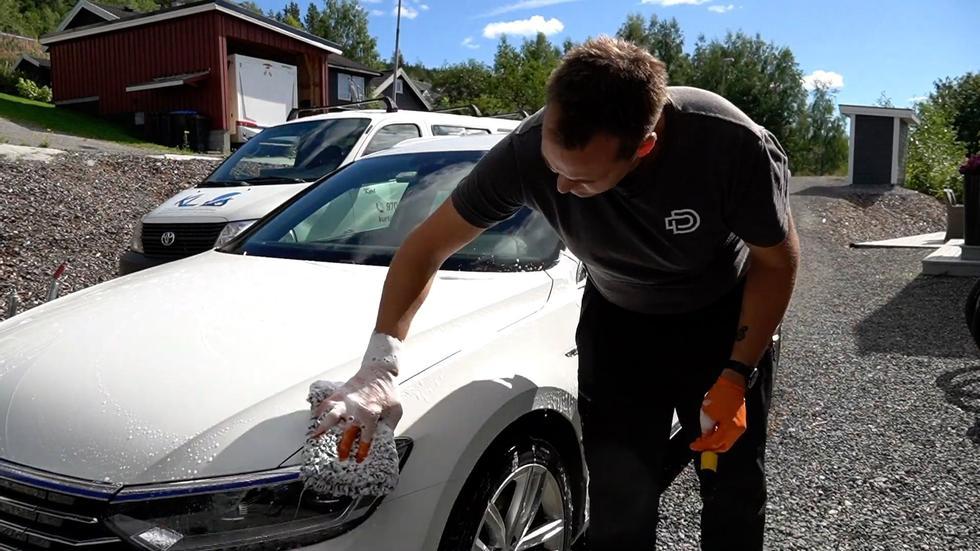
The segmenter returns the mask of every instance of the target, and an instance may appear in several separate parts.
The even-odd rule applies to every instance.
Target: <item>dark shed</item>
[[[840,105],[840,112],[850,118],[850,137],[848,182],[857,185],[903,185],[905,180],[905,161],[907,150],[909,125],[919,123],[915,113],[910,109],[906,109],[851,105]]]

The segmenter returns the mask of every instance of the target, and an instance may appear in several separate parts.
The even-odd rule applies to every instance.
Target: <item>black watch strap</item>
[[[757,367],[747,365],[736,360],[731,359],[728,363],[727,368],[732,370],[738,373],[744,377],[747,390],[753,388],[757,381],[759,373]]]

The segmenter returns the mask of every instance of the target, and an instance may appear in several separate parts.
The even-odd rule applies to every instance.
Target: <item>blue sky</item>
[[[567,37],[577,41],[600,34],[614,34],[629,12],[677,19],[685,36],[685,48],[691,50],[698,35],[720,39],[729,30],[761,35],[765,40],[791,47],[804,74],[829,79],[839,86],[839,103],[874,104],[883,90],[897,106],[907,106],[929,92],[935,79],[980,71],[979,43],[975,35],[980,18],[980,3],[975,0],[602,0],[403,0],[401,46],[405,59],[436,66],[472,58],[491,63],[500,31],[517,41],[523,38],[516,33],[543,30],[557,46]],[[390,57],[394,47],[395,23],[393,0],[361,0],[361,4],[370,12],[370,30],[378,39],[381,56]],[[280,9],[285,0],[259,0],[262,7]],[[305,12],[305,1],[298,0]]]

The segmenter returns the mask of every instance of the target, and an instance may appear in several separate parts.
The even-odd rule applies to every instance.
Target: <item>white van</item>
[[[131,241],[130,249],[120,257],[119,272],[125,274],[203,252],[224,244],[257,220],[321,177],[366,155],[389,148],[407,139],[455,135],[509,133],[519,124],[518,120],[417,111],[401,111],[390,109],[346,111],[300,117],[262,131],[250,139],[223,162],[200,184],[177,194],[143,217]]]

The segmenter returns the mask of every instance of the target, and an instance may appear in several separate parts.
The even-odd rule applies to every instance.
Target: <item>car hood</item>
[[[91,287],[26,312],[0,325],[0,458],[28,467],[87,480],[132,484],[234,474],[277,467],[302,445],[310,413],[305,400],[309,384],[316,379],[344,381],[355,372],[373,326],[386,268],[242,256],[212,251]],[[552,282],[545,272],[502,274],[441,272],[430,297],[418,315],[405,349],[401,382],[461,349],[461,336],[498,331],[545,305]]]
[[[262,185],[249,186],[205,188],[196,187],[181,191],[164,202],[144,217],[143,221],[149,223],[226,222],[260,218],[287,200],[307,187],[309,183]]]

